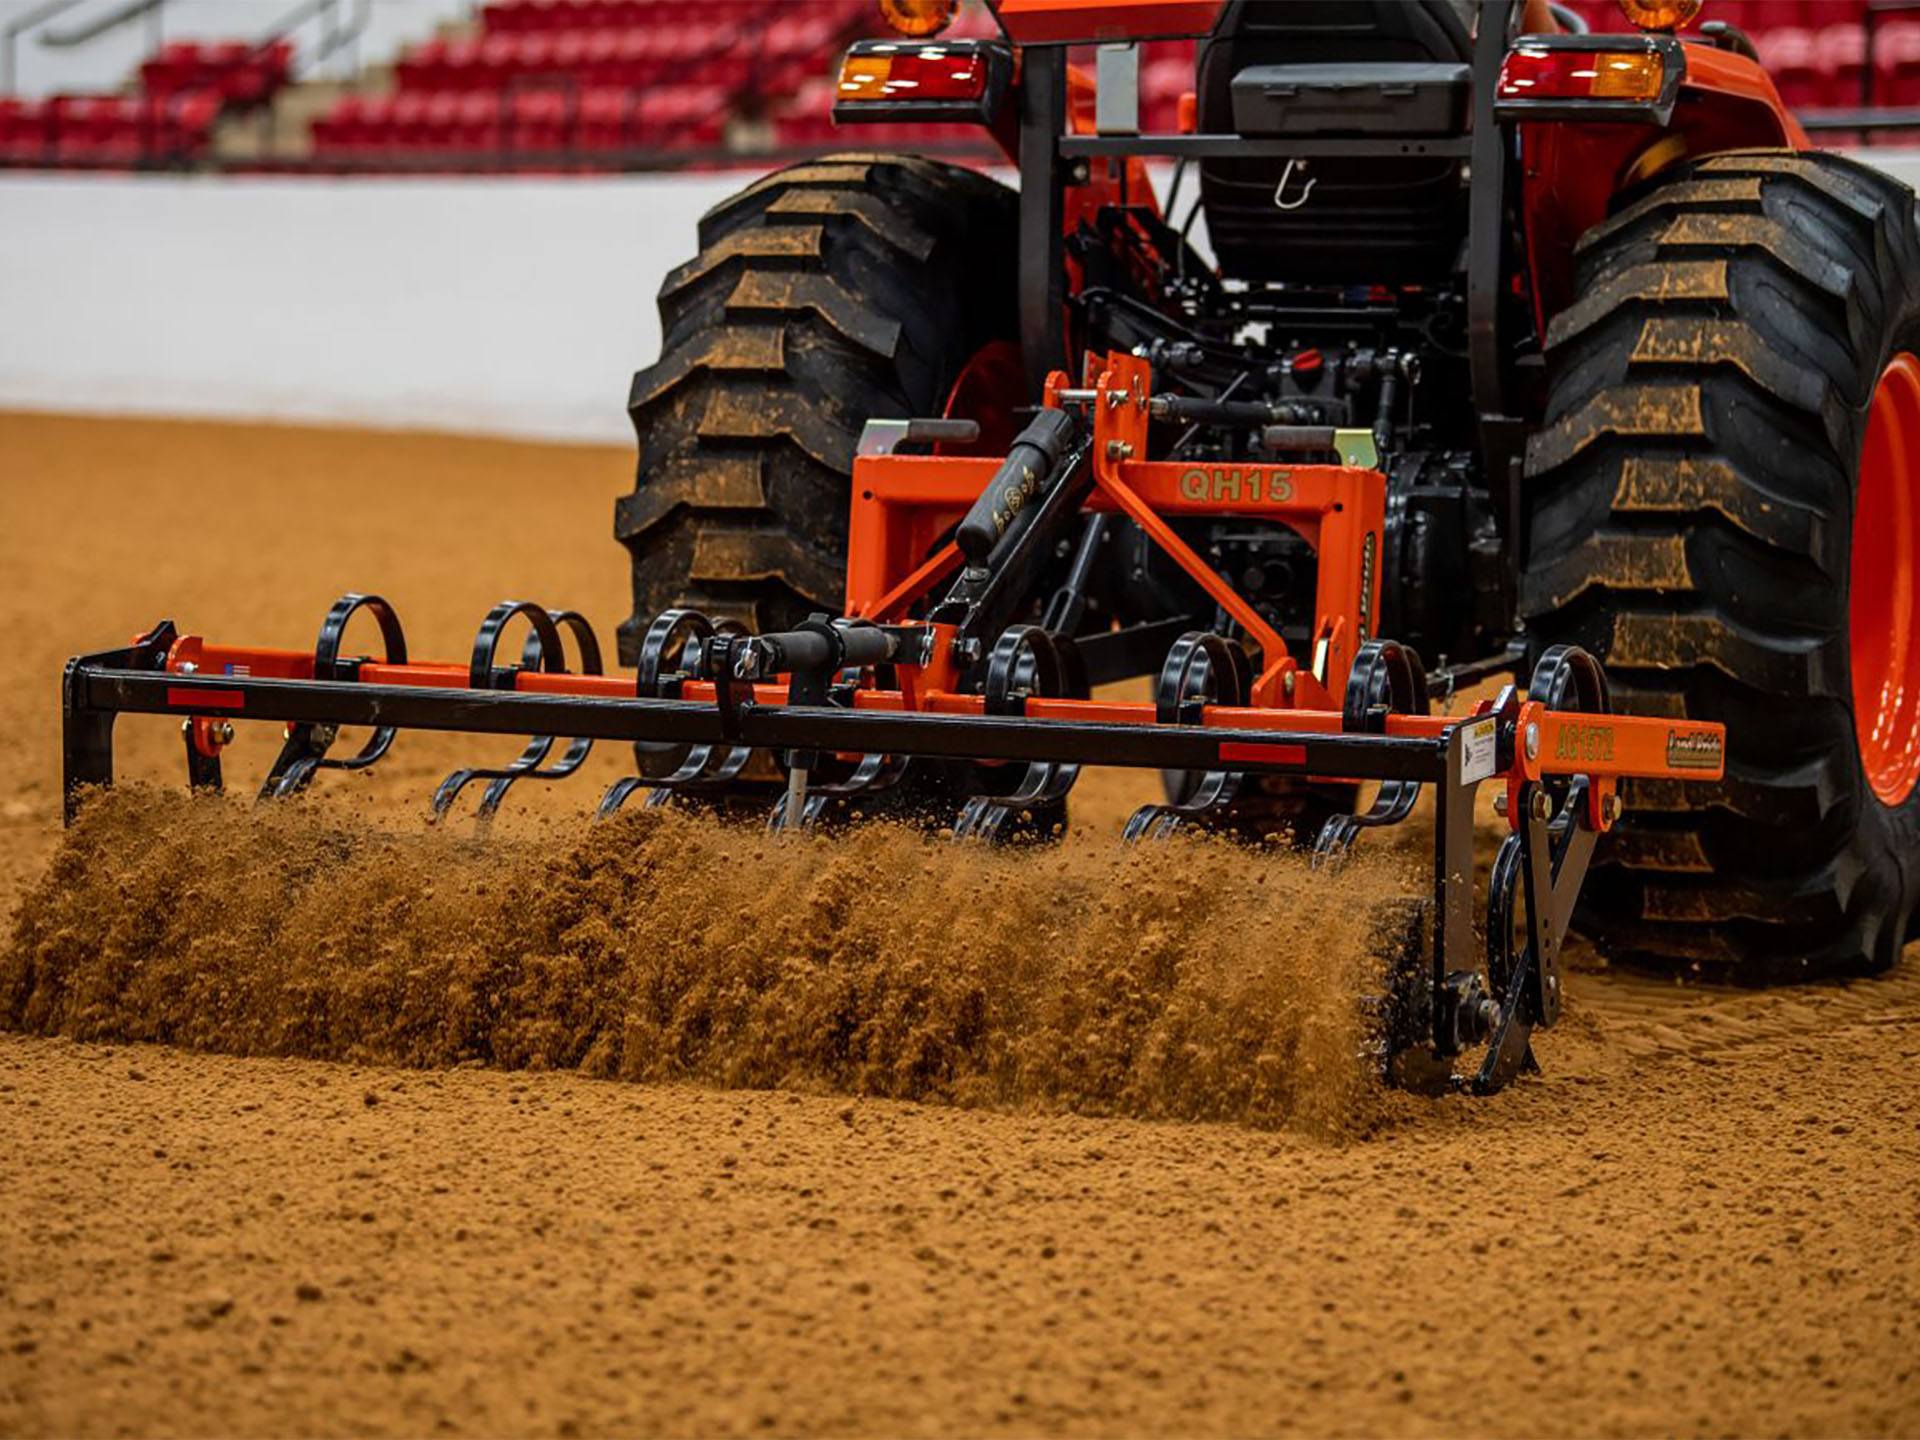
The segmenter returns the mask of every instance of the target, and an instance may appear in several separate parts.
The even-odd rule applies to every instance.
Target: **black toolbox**
[[[1363,62],[1257,65],[1239,71],[1230,84],[1236,133],[1249,137],[1356,135],[1445,136],[1463,134],[1467,123],[1471,70],[1464,62]]]

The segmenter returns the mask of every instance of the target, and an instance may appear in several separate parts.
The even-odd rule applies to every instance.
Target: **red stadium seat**
[[[614,34],[615,58],[612,78],[618,83],[635,88],[651,84],[657,72],[655,32],[640,27]]]
[[[588,83],[597,86],[616,86],[621,83],[620,68],[620,49],[624,31],[608,28],[585,32],[581,57],[575,72]]]
[[[628,144],[628,127],[632,95],[623,87],[594,87],[580,94],[576,142],[582,149],[595,150],[619,149]]]
[[[1875,100],[1881,104],[1907,106],[1920,105],[1920,22],[1894,20],[1881,25],[1876,38],[1874,54],[1876,77]]]
[[[503,112],[503,97],[497,92],[469,92],[458,97],[455,127],[450,143],[456,149],[471,151],[498,149],[501,143]]]
[[[508,129],[511,148],[523,151],[555,151],[565,148],[570,106],[568,96],[557,90],[524,90],[511,93],[508,100]]]
[[[1862,99],[1862,75],[1864,64],[1864,32],[1859,24],[1848,23],[1827,26],[1814,35],[1814,64],[1820,78],[1821,104],[1834,107],[1858,106]]]
[[[548,61],[549,68],[552,73],[575,74],[583,69],[586,62],[588,30],[571,30],[555,33]]]
[[[50,132],[48,110],[43,102],[12,97],[0,97],[0,163],[11,165],[37,165],[45,162],[48,156]]]
[[[1754,38],[1756,46],[1783,99],[1791,108],[1812,107],[1822,103],[1823,83],[1816,59],[1813,36],[1804,29],[1793,27],[1769,30]]]
[[[448,42],[435,38],[415,47],[397,60],[395,67],[398,84],[405,89],[433,89],[452,88],[453,84],[449,61],[450,48]]]
[[[1140,72],[1140,119],[1143,130],[1150,133],[1172,133],[1178,130],[1178,117],[1181,96],[1194,88],[1196,75],[1193,47],[1156,46],[1150,58],[1145,59]]]
[[[831,113],[835,92],[831,83],[819,83],[802,88],[792,101],[775,110],[771,118],[775,143],[783,148],[830,143],[835,133]]]
[[[395,121],[394,110],[397,96],[370,96],[363,99],[355,144],[357,148],[370,150],[391,148],[395,138]]]
[[[467,76],[467,85],[476,88],[499,88],[516,71],[520,54],[528,36],[501,35],[484,37],[479,44]]]
[[[524,0],[530,13],[525,28],[529,30],[551,30],[565,27],[573,23],[575,15],[573,0]]]
[[[488,79],[482,60],[482,41],[475,39],[448,41],[437,67],[438,85],[442,88],[462,89],[493,88],[484,82]]]

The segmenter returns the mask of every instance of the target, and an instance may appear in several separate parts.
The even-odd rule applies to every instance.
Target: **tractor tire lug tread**
[[[616,506],[615,534],[633,553],[635,615],[621,627],[621,655],[627,663],[653,614],[681,603],[764,630],[783,629],[842,605],[851,468],[860,431],[868,418],[939,414],[959,367],[982,345],[1014,334],[1015,196],[1003,184],[959,167],[913,157],[837,154],[772,173],[710,210],[700,224],[701,254],[669,274],[660,291],[662,358],[635,376],[629,400],[640,448],[636,485]]]
[[[1684,166],[1585,236],[1577,249],[1576,301],[1549,327],[1549,417],[1529,445],[1526,478],[1527,559],[1520,587],[1522,615],[1536,647],[1572,639],[1606,662],[1622,711],[1722,721],[1729,726],[1729,773],[1720,785],[1627,782],[1627,821],[1597,858],[1577,918],[1610,953],[1752,984],[1876,970],[1894,962],[1920,911],[1920,795],[1887,807],[1865,786],[1852,716],[1847,600],[1853,476],[1872,392],[1891,353],[1920,348],[1920,235],[1912,194],[1890,178],[1834,154],[1743,151]]]

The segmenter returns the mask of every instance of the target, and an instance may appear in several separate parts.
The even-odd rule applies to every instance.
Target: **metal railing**
[[[14,92],[17,78],[16,65],[17,42],[20,36],[54,19],[80,2],[80,0],[46,0],[12,21],[0,33],[0,95]]]
[[[318,21],[319,35],[294,62],[308,73],[348,46],[355,46],[371,20],[372,0],[298,0],[221,67],[223,73],[257,63],[302,27]],[[200,164],[206,159],[180,128],[180,108],[191,96],[186,91],[161,95],[143,94],[133,164],[143,169]],[[149,26],[149,58],[160,53],[167,0],[131,0],[115,8],[59,30],[49,30],[38,37],[40,44],[55,48],[79,47],[144,19]],[[21,38],[76,8],[83,0],[44,0],[0,30],[0,94],[11,93],[17,82],[17,46]],[[72,165],[77,158],[63,153],[64,116],[53,116],[47,120],[41,164]],[[128,155],[100,156],[99,164],[126,164]],[[269,106],[261,112],[271,124],[272,111]],[[78,163],[92,163],[84,155]],[[357,48],[352,61],[357,70]]]
[[[322,21],[320,37],[305,59],[308,68],[318,65],[347,44],[355,43],[371,21],[372,0],[300,0],[268,25],[237,65],[254,61],[311,20]],[[164,36],[164,13],[171,0],[129,0],[119,7],[68,28],[41,34],[40,44],[55,48],[71,48],[88,43],[144,18],[149,24],[149,50],[157,54]],[[50,0],[13,23],[4,31],[6,79],[0,90],[11,90],[13,82],[13,45],[18,35],[53,19],[77,4],[80,0]],[[348,18],[342,23],[341,12],[346,11]]]
[[[49,32],[41,37],[41,44],[57,48],[68,48],[81,45],[117,29],[122,25],[146,16],[153,28],[149,39],[157,48],[162,12],[167,0],[130,0],[127,4],[68,30]]]

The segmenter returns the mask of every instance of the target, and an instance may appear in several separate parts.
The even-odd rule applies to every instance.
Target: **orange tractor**
[[[488,814],[516,783],[570,774],[595,740],[633,742],[637,767],[602,799],[748,810],[787,830],[876,815],[925,818],[979,843],[1055,833],[1083,763],[1159,770],[1167,795],[1128,822],[1135,842],[1195,829],[1293,840],[1326,866],[1430,793],[1436,820],[1431,895],[1388,916],[1381,1056],[1397,1080],[1497,1090],[1531,1062],[1531,1033],[1559,1016],[1562,942],[1577,916],[1613,954],[1684,959],[1745,980],[1884,967],[1913,931],[1920,892],[1920,513],[1904,450],[1920,426],[1920,242],[1912,194],[1872,168],[1811,150],[1736,28],[1713,22],[1680,39],[1698,0],[1625,0],[1634,29],[1599,36],[1543,5],[1484,0],[998,0],[999,40],[942,40],[952,0],[884,0],[901,38],[856,43],[840,71],[838,120],[977,122],[1005,148],[1019,186],[926,158],[850,152],[765,176],[704,217],[698,254],[662,285],[663,356],[633,381],[639,479],[615,517],[635,578],[615,676],[581,616],[508,601],[489,614],[465,664],[419,664],[385,601],[351,594],[329,613],[314,654],[229,646],[160,626],[126,649],[74,660],[66,678],[67,790],[110,781],[117,712],[181,715],[192,782],[215,786],[232,721],[282,721],[288,737],[265,792],[291,795],[322,770],[374,764],[406,727],[535,736],[511,765],[450,775],[433,802],[442,813],[475,781]],[[1176,134],[1140,130],[1139,44],[1198,36],[1194,97]],[[1475,911],[1474,796],[1486,784],[1509,828]],[[350,655],[343,636],[357,613],[379,623],[382,654]],[[1525,681],[1438,715],[1434,701],[1505,674]],[[1097,699],[1094,686],[1149,677],[1151,701]],[[330,753],[345,724],[375,727],[357,755]]]

